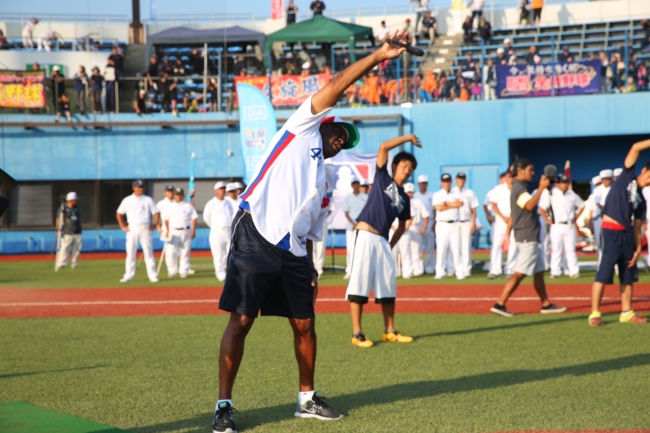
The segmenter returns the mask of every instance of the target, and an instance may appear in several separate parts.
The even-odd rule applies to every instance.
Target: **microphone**
[[[557,175],[557,167],[554,165],[550,164],[544,167],[544,174],[547,178],[552,179]]]
[[[388,38],[386,42],[394,46],[402,48],[406,48],[406,51],[414,55],[419,56],[423,56],[425,52],[421,49],[407,44],[404,44],[395,40]]]

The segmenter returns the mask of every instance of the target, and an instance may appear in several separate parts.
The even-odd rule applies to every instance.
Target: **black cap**
[[[456,177],[456,178],[465,179],[466,179],[466,174],[463,172],[459,172]]]
[[[174,194],[179,195],[184,195],[184,191],[183,188],[179,187],[175,187],[177,188],[174,188]]]
[[[166,185],[164,190],[165,192],[169,191],[173,191],[174,190],[174,186],[170,184],[169,184],[167,185]]]
[[[569,181],[568,177],[564,174],[559,174],[557,177],[557,182],[560,183],[564,183]]]
[[[441,181],[444,182],[451,181],[451,175],[448,173],[443,173],[441,177]]]
[[[144,185],[143,181],[141,180],[134,180],[132,183],[132,187],[143,187]]]

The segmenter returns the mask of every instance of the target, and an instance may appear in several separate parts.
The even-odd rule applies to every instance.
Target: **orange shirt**
[[[543,8],[543,0],[532,0],[532,9],[539,9]]]
[[[380,103],[380,96],[379,92],[380,90],[379,81],[379,77],[373,76],[366,79],[366,85],[368,88],[368,92],[365,98],[371,103]]]
[[[431,72],[430,72],[428,73],[427,73],[424,80],[423,81],[422,85],[422,89],[429,93],[433,92],[438,86],[438,82]]]
[[[469,101],[470,97],[470,93],[468,89],[464,86],[460,88],[460,98],[458,98],[462,101]]]

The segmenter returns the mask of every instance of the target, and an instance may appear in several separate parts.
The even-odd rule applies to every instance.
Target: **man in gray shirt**
[[[506,317],[513,317],[514,313],[507,311],[505,304],[526,276],[533,276],[535,289],[542,303],[541,313],[545,314],[554,313],[561,313],[566,311],[566,307],[559,307],[550,302],[547,296],[544,278],[545,267],[540,239],[540,224],[537,209],[539,200],[543,191],[550,185],[550,181],[546,176],[542,175],[536,192],[534,196],[528,192],[528,184],[532,179],[535,173],[531,161],[523,158],[516,160],[512,168],[515,179],[511,191],[511,216],[503,243],[504,252],[508,250],[510,238],[510,231],[514,229],[514,237],[517,247],[518,254],[513,275],[507,281],[502,295],[491,309],[493,313]]]

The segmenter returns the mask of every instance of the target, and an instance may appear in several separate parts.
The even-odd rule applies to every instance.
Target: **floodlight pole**
[[[143,26],[140,19],[140,7],[139,0],[132,0],[132,21],[130,25],[132,34],[132,44],[143,44]]]

